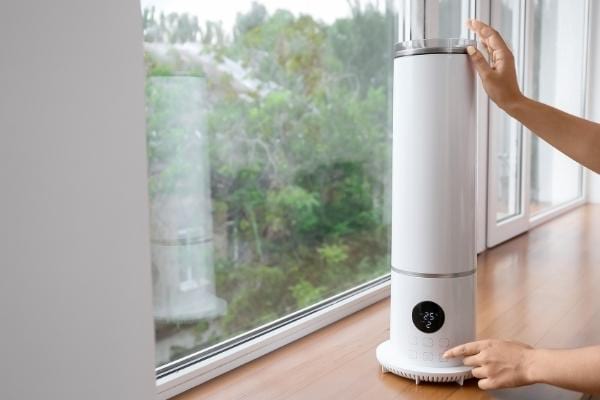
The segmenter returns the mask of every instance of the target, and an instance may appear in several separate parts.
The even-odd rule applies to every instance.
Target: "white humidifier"
[[[471,368],[463,365],[461,359],[445,359],[441,356],[449,348],[475,339],[475,285],[476,257],[475,242],[476,182],[475,75],[465,48],[476,43],[466,39],[424,39],[398,43],[395,49],[393,89],[393,176],[391,266],[391,312],[390,339],[377,347],[376,356],[384,372],[390,372],[417,381],[463,383],[464,379],[471,377]]]

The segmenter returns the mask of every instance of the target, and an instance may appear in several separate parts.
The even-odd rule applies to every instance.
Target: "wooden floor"
[[[600,206],[587,206],[580,208],[482,254],[478,259],[477,316],[478,338],[509,338],[544,347],[569,347],[600,343]],[[280,399],[361,399],[366,400],[415,399],[578,399],[582,395],[542,385],[492,392],[479,391],[473,379],[463,387],[453,384],[424,384],[417,386],[411,381],[388,374],[382,374],[375,358],[375,347],[389,336],[389,300],[385,300],[270,354],[178,396],[176,400],[227,399],[261,400]]]

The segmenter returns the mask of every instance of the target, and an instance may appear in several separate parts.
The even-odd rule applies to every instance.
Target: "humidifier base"
[[[462,366],[450,367],[428,367],[408,364],[394,357],[394,352],[391,347],[391,343],[389,340],[377,346],[376,355],[377,359],[382,367],[382,372],[390,372],[396,375],[413,380],[418,384],[421,382],[457,382],[463,386],[464,380],[472,377],[471,371],[471,367]]]

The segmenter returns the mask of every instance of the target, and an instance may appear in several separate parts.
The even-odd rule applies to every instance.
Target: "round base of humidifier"
[[[462,386],[465,380],[472,377],[472,367],[463,366],[433,367],[421,366],[407,363],[401,360],[403,359],[397,356],[393,350],[391,342],[389,340],[377,346],[376,353],[376,357],[382,368],[382,372],[390,372],[396,375],[413,380],[417,385],[421,382],[457,382]]]

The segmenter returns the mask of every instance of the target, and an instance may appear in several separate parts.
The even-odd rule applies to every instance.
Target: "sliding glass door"
[[[528,217],[525,202],[527,195],[526,181],[524,172],[526,168],[526,152],[522,126],[490,101],[489,110],[489,140],[488,201],[488,228],[487,243],[489,247],[495,245],[526,230],[528,225]],[[523,86],[523,65],[525,3],[520,0],[491,0],[491,25],[498,30],[514,53],[520,85]]]
[[[490,102],[488,193],[487,242],[488,248],[528,230],[532,226],[584,201],[584,168],[537,137]],[[491,23],[504,37],[515,56],[520,85],[527,96],[576,115],[584,116],[587,55],[587,20],[589,1],[583,0],[568,2],[557,0],[491,0]]]
[[[527,92],[528,96],[578,116],[584,116],[586,27],[586,1],[581,0],[567,2],[556,0],[536,0],[531,3],[532,45],[529,54],[531,58],[531,70]],[[531,140],[531,155],[529,211],[533,219],[550,213],[554,210],[582,198],[583,169],[580,165],[552,147],[533,134]]]

